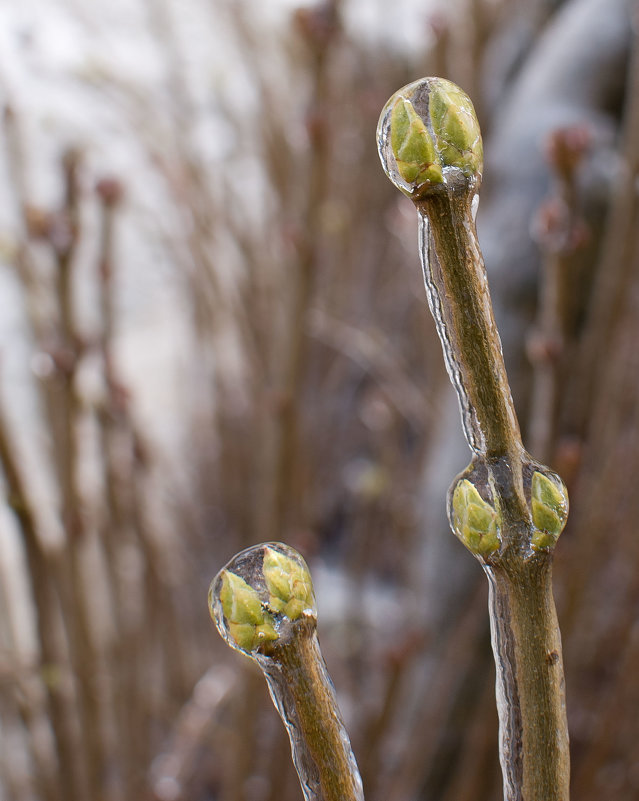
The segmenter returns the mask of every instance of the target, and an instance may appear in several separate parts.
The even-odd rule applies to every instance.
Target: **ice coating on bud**
[[[531,494],[531,504],[532,518],[535,529],[532,539],[532,545],[535,550],[551,547],[555,544],[566,523],[568,514],[568,498],[566,488],[557,476],[552,477],[537,471],[532,475]]]
[[[391,126],[390,130],[392,150],[395,156],[398,171],[403,179],[408,183],[420,186],[428,182],[441,183],[443,179],[441,169],[432,139],[425,124],[417,114],[410,101],[399,95],[393,105],[391,113]]]
[[[295,559],[271,548],[266,548],[263,565],[263,572],[269,594],[268,605],[275,612],[280,612],[290,619],[295,620],[307,609],[314,609],[313,587],[309,570],[301,557]]]
[[[500,548],[499,533],[499,515],[495,508],[483,499],[474,485],[467,479],[462,479],[456,485],[452,496],[451,511],[451,524],[455,533],[472,553],[486,557]]]
[[[481,134],[472,103],[466,94],[455,84],[445,79],[428,77],[407,85],[393,95],[382,110],[377,130],[378,150],[385,172],[398,189],[414,200],[422,199],[432,191],[439,191],[443,187],[477,187],[481,176],[483,157]]]
[[[237,554],[218,574],[212,581],[209,592],[210,613],[222,637],[233,647],[241,650],[259,661],[269,656],[274,645],[280,646],[291,638],[303,619],[313,627],[317,615],[311,577],[305,561],[297,551],[282,543],[272,542],[251,547]]]
[[[263,607],[258,594],[250,585],[239,576],[225,569],[221,574],[221,587],[219,596],[229,635],[236,646],[245,651],[252,651],[265,642],[276,640],[278,636],[273,625],[273,618]]]
[[[438,152],[444,165],[458,167],[466,175],[471,176],[481,171],[483,163],[483,149],[481,135],[474,108],[470,99],[458,86],[450,81],[439,79],[431,89],[429,104],[429,112]]]

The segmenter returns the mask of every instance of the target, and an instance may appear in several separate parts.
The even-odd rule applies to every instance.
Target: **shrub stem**
[[[499,337],[494,321],[483,261],[475,233],[472,211],[473,189],[464,187],[453,193],[442,183],[441,190],[416,203],[420,224],[420,249],[429,303],[441,338],[448,370],[462,405],[462,419],[466,436],[472,451],[489,457],[519,454],[522,450],[520,432],[506,375]]]
[[[378,129],[379,152],[386,173],[394,184],[414,201],[420,220],[420,251],[429,303],[443,347],[447,369],[459,398],[464,432],[474,456],[470,466],[454,482],[449,493],[449,517],[454,531],[482,564],[490,582],[490,617],[497,678],[497,703],[500,726],[500,753],[506,801],[569,801],[569,755],[561,645],[551,583],[552,550],[567,518],[567,495],[561,479],[529,456],[524,449],[505,370],[499,337],[493,316],[484,264],[476,233],[473,213],[481,180],[482,148],[478,124],[469,98],[455,85],[439,78],[427,78],[400,89],[384,107]]]
[[[540,556],[523,568],[515,564],[485,568],[490,584],[490,613],[492,641],[497,670],[497,702],[500,725],[500,758],[504,781],[504,797],[507,801],[525,799],[544,801],[568,801],[569,756],[561,643],[552,593],[550,559],[548,555]]]
[[[248,549],[236,555],[211,583],[209,602],[211,614],[220,633],[230,646],[255,660],[265,675],[271,696],[289,735],[294,763],[306,801],[364,801],[361,778],[339,710],[334,689],[320,650],[316,632],[317,615],[311,577],[304,560],[295,550],[281,543],[265,543]]]
[[[452,367],[449,371],[460,398],[465,431],[476,460],[486,464],[488,480],[501,513],[502,551],[483,562],[491,587],[490,613],[493,648],[496,662],[501,764],[504,777],[504,795],[507,801],[523,800],[564,801],[568,798],[569,757],[561,644],[551,584],[551,554],[530,550],[532,522],[524,488],[524,476],[530,476],[536,465],[523,448],[492,312],[483,261],[477,240],[471,212],[471,193],[449,191],[434,194],[417,204],[420,217],[422,256],[430,305],[436,318],[443,347]]]
[[[316,801],[363,801],[362,785],[350,746],[349,739],[339,713],[334,690],[323,659],[315,631],[315,621],[309,617],[292,630],[290,641],[277,641],[264,648],[264,653],[271,658],[268,665],[263,667],[271,695],[289,733],[294,763],[307,798]]]

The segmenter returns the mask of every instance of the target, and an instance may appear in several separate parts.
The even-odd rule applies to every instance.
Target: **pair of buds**
[[[384,168],[391,181],[405,194],[415,201],[427,189],[446,183],[448,168],[459,170],[467,179],[481,176],[483,155],[481,134],[471,101],[461,89],[451,82],[441,78],[428,78],[406,86],[392,97],[383,109],[378,130],[378,138],[381,154],[390,145],[391,152],[383,160]]]
[[[284,633],[284,628],[304,615],[308,617],[316,617],[315,602],[310,574],[304,561],[298,553],[287,546],[276,542],[244,551],[219,573],[211,585],[209,600],[214,619],[222,636],[234,647],[249,653],[256,651],[260,646],[277,642]]]
[[[474,484],[467,478],[462,477],[453,485],[449,498],[449,518],[454,532],[472,553],[481,557],[488,557],[498,551],[501,545],[502,522],[498,499],[492,503],[485,499]],[[549,471],[547,475],[536,470],[532,475],[530,487],[530,505],[533,528],[530,543],[533,550],[538,551],[553,547],[566,524],[568,513],[568,501],[566,488],[560,478]]]

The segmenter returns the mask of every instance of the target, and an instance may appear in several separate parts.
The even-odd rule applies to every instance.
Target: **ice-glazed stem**
[[[444,347],[448,370],[460,398],[464,431],[472,451],[490,457],[511,456],[518,457],[523,449],[517,420],[506,375],[499,338],[494,321],[482,255],[477,240],[472,210],[474,191],[461,189],[450,193],[442,183],[443,189],[416,203],[420,225],[420,248],[428,297]]]
[[[486,568],[490,584],[490,615],[492,640],[497,668],[496,692],[500,726],[500,747],[505,799],[519,799],[539,801],[568,801],[569,753],[566,720],[561,640],[552,593],[550,557],[545,557],[520,572],[517,565],[501,565],[499,569]]]
[[[269,543],[250,548],[234,557],[212,582],[209,597],[211,613],[219,631],[228,644],[255,660],[263,670],[272,698],[289,734],[293,759],[306,801],[363,801],[362,783],[346,731],[340,715],[333,687],[320,651],[316,632],[317,616],[310,573],[302,557],[291,548],[280,543]]]
[[[551,586],[552,551],[568,515],[567,493],[560,478],[528,455],[523,447],[492,311],[484,265],[475,230],[474,211],[481,179],[482,149],[478,124],[469,98],[450,81],[428,77],[402,88],[391,98],[381,114],[377,143],[384,168],[391,181],[415,203],[420,219],[420,249],[429,303],[442,344],[447,368],[459,398],[464,431],[474,456],[470,466],[455,479],[449,493],[448,508],[452,530],[481,562],[490,582],[490,617],[497,678],[497,702],[500,724],[500,753],[506,801],[569,801],[569,753],[560,637]]]
[[[287,643],[275,643],[264,650],[271,660],[264,672],[271,694],[289,733],[294,763],[306,798],[327,801],[359,801],[363,799],[362,785],[346,731],[340,716],[333,687],[320,651],[314,621],[306,620],[301,623]]]

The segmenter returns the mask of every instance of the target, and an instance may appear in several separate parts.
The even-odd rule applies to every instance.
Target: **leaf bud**
[[[269,594],[268,606],[275,613],[282,613],[291,620],[299,618],[304,611],[315,607],[312,582],[309,570],[300,556],[296,554],[297,559],[292,558],[281,552],[267,546],[264,554],[263,571],[264,577]]]
[[[401,95],[396,98],[391,111],[391,145],[399,173],[407,183],[421,186],[426,183],[439,183],[443,181],[442,172],[431,136],[425,124],[416,112],[410,101]]]
[[[444,166],[459,168],[465,175],[470,176],[481,173],[483,162],[483,150],[480,129],[470,97],[455,84],[445,79],[436,79],[433,83],[429,98],[429,112],[438,152]]]
[[[481,177],[483,158],[481,134],[472,103],[467,95],[455,84],[445,79],[431,77],[422,79],[404,87],[393,95],[382,110],[377,130],[378,150],[385,172],[397,188],[413,200],[420,200],[443,187],[476,187]]]
[[[532,477],[531,492],[531,507],[533,524],[535,528],[531,543],[533,548],[537,550],[554,546],[566,523],[568,515],[568,499],[566,487],[556,474],[547,475],[535,470]]]
[[[274,627],[272,617],[264,608],[256,590],[240,577],[227,570],[223,570],[221,576],[222,581],[219,596],[228,632],[237,647],[245,651],[253,651],[262,643],[278,639],[278,635]]]
[[[499,531],[499,514],[493,506],[482,498],[475,486],[467,479],[462,479],[456,485],[452,495],[450,515],[452,528],[458,537],[472,553],[481,556],[487,556],[498,550],[500,546]]]

